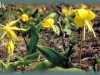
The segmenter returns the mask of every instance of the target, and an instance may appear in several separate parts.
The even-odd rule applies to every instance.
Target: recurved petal
[[[9,22],[11,23],[6,24],[6,26],[10,26],[10,27],[14,25],[15,23],[19,21],[20,18],[14,21]]]
[[[19,41],[19,39],[16,34],[13,30],[10,30],[9,32],[11,36],[15,39]]]
[[[10,28],[13,30],[21,30],[25,31],[27,30],[23,28],[19,28],[14,26]]]
[[[95,18],[95,14],[90,10],[86,10],[88,11],[88,20],[94,19]]]

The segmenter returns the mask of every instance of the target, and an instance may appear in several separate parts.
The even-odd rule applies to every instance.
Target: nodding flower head
[[[43,27],[48,28],[48,29],[52,27],[53,24],[54,26],[54,19],[50,18],[46,19],[44,19],[44,22],[42,24]]]
[[[29,18],[27,14],[23,14],[21,17],[21,19],[24,23],[25,22],[29,20]]]

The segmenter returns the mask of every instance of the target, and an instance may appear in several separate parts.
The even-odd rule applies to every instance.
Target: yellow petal
[[[82,4],[81,3],[81,8],[86,9],[88,7],[86,5]]]
[[[88,15],[88,11],[84,9],[79,9],[77,13],[78,13],[81,18],[86,19],[87,19]]]
[[[0,37],[0,40],[6,35],[7,31],[4,31],[3,35]]]
[[[74,19],[74,21],[77,25],[79,27],[83,27],[85,23],[84,24],[84,19],[83,19],[78,15],[76,15]]]
[[[10,28],[13,30],[21,30],[25,31],[27,30],[23,28],[19,28],[14,26]]]
[[[10,51],[10,47],[9,44],[7,48],[8,50],[8,54],[11,55]]]
[[[44,19],[44,22],[42,24],[43,27],[48,28],[52,28],[50,27],[54,24],[54,20],[51,18],[46,19],[48,20]]]
[[[29,18],[27,14],[24,14],[21,16],[21,20],[24,21],[24,22],[29,20]]]
[[[65,14],[63,15],[67,14],[67,9],[64,5],[62,8],[62,14]]]
[[[89,22],[90,21],[85,20],[85,24],[90,32],[92,31],[92,28]]]
[[[92,31],[95,38],[96,36],[96,35],[93,28],[92,27]]]
[[[6,26],[10,26],[10,27],[14,25],[15,23],[19,21],[20,18],[14,21],[9,22],[11,23],[6,24]]]
[[[47,20],[52,26],[54,24],[54,20],[51,18],[47,19]]]
[[[8,53],[11,57],[13,55],[14,49],[14,44],[12,40],[10,42],[9,41],[7,46],[8,52]]]
[[[16,34],[13,30],[10,30],[9,32],[11,36],[15,39],[19,41],[19,40]]]
[[[93,28],[92,27],[91,23],[88,22],[88,21],[84,21],[86,22],[86,25],[89,31],[93,33],[94,37],[96,37],[96,35]]]
[[[38,12],[42,14],[43,12],[42,8],[38,8]]]
[[[87,9],[88,13],[88,20],[94,19],[95,17],[95,15],[92,11],[88,10]]]
[[[50,28],[51,26],[49,22],[44,22],[46,23],[42,23],[42,26],[46,28]]]
[[[10,42],[10,54],[12,57],[14,50],[14,44],[12,40]]]

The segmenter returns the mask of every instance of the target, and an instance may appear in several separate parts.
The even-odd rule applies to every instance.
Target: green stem
[[[81,32],[80,38],[81,37],[80,47],[79,54],[79,69],[81,69],[81,62],[82,62],[81,58],[82,54],[82,50],[83,40],[83,35],[82,37],[83,33],[83,29]]]
[[[10,55],[8,53],[7,60],[6,64],[7,62],[7,69],[8,69],[10,61]]]
[[[25,49],[28,49],[28,45],[24,35],[23,36],[23,32],[21,30],[20,33],[21,31],[21,36],[22,36],[25,42],[27,48]],[[21,28],[19,24],[18,23],[18,27]]]

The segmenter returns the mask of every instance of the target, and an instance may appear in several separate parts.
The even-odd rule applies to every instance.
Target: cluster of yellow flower
[[[15,40],[14,42],[15,39],[19,41],[19,39],[15,32],[13,31],[16,30],[21,30],[25,31],[27,29],[19,28],[13,25],[16,23],[20,20],[23,20],[21,21],[25,22],[29,20],[29,17],[25,14],[23,14],[20,18],[14,21],[10,21],[12,22],[5,24],[7,25],[1,25],[0,23],[0,28],[3,32],[3,34],[0,39],[1,40],[5,35],[8,39],[10,41],[5,44],[7,44],[6,47],[7,51],[8,49],[8,53],[11,57],[13,55],[14,47]]]
[[[77,9],[72,9],[71,7],[69,8],[64,7],[66,6],[62,6],[62,14],[65,15],[68,19],[71,14],[75,14],[74,22],[75,22],[78,27],[83,27],[83,40],[85,40],[85,33],[87,29],[88,31],[93,33],[94,35],[94,37],[96,37],[95,33],[92,27],[93,26],[91,22],[91,20],[95,18],[95,14],[90,10],[86,9],[88,7],[86,5],[82,4],[81,3],[81,8]],[[53,27],[54,23],[54,19],[50,18],[46,20],[45,18],[44,21],[42,24],[42,26],[46,28],[50,28]]]

